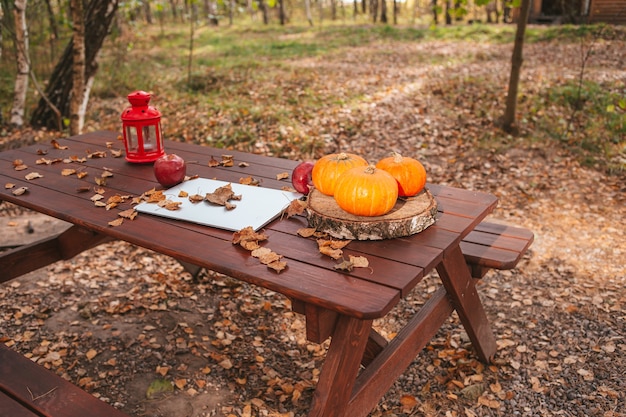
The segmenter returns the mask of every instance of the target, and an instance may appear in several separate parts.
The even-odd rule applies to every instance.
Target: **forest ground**
[[[536,234],[529,254],[514,271],[491,271],[478,286],[499,345],[493,365],[479,363],[458,319],[454,315],[372,411],[371,416],[571,416],[626,417],[626,186],[624,172],[607,174],[596,166],[582,165],[577,156],[558,144],[532,140],[533,132],[526,131],[523,138],[502,136],[492,119],[466,109],[490,104],[477,101],[469,89],[463,101],[449,102],[450,78],[481,74],[498,84],[509,75],[510,46],[430,40],[416,43],[380,58],[369,48],[320,59],[308,58],[290,60],[291,67],[316,68],[328,89],[352,88],[357,78],[367,99],[357,106],[330,105],[309,124],[328,127],[322,151],[350,150],[376,160],[393,149],[422,159],[431,182],[490,192],[500,197],[492,219],[529,228]],[[133,416],[304,416],[327,346],[306,342],[302,317],[291,312],[288,299],[207,271],[195,282],[175,260],[123,243],[104,244],[69,261],[57,263],[0,287],[0,340]],[[578,56],[577,45],[527,44],[523,75],[526,88],[538,91],[561,77],[576,77]],[[54,222],[4,203],[0,207],[2,234],[23,241],[33,237],[24,232],[28,221],[38,234],[60,226]],[[622,40],[604,46],[585,74],[591,79],[626,79]],[[387,317],[375,323],[382,333],[393,338],[398,325],[436,289],[437,276],[429,277]],[[120,100],[94,100],[91,111],[99,116],[87,122],[87,129],[117,129]],[[403,59],[415,54],[438,54],[451,59],[407,65]],[[454,56],[470,53],[476,57],[470,64],[454,64]],[[23,132],[3,137],[5,147],[28,136]],[[29,132],[34,140],[46,140],[47,132]],[[348,136],[341,126],[358,125]]]

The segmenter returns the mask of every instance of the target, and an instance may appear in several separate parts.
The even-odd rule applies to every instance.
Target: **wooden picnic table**
[[[284,256],[288,267],[278,274],[250,256],[250,252],[232,243],[233,232],[143,213],[119,226],[108,225],[120,212],[132,207],[130,199],[110,210],[95,206],[91,198],[95,193],[79,191],[96,185],[94,181],[105,169],[114,174],[106,179],[105,196],[138,196],[159,185],[154,178],[152,165],[129,164],[123,157],[113,157],[111,150],[124,148],[118,133],[102,131],[58,140],[58,144],[42,143],[0,153],[0,199],[69,222],[72,226],[59,235],[0,254],[0,283],[112,240],[123,240],[175,258],[185,265],[208,269],[282,294],[291,300],[293,310],[306,316],[306,337],[313,342],[331,341],[310,408],[309,416],[366,416],[398,377],[456,309],[479,358],[487,363],[496,351],[496,343],[472,276],[480,277],[490,268],[513,268],[531,243],[532,233],[507,238],[507,227],[480,222],[496,207],[497,199],[493,195],[433,184],[427,185],[438,203],[437,223],[420,233],[409,237],[377,241],[352,241],[344,250],[344,255],[366,256],[371,268],[355,268],[351,271],[339,271],[334,268],[337,261],[319,253],[315,240],[301,237],[296,232],[307,225],[306,216],[280,217],[263,228],[268,237],[267,247]],[[291,171],[298,162],[289,160],[177,142],[165,141],[166,152],[181,155],[188,163],[188,174],[236,183],[249,176],[260,181],[260,186],[278,189],[290,185],[289,179],[277,179],[278,174]],[[441,278],[442,286],[390,342],[372,329],[373,320],[383,317],[434,268]],[[208,166],[211,160],[220,160],[223,154],[233,155],[234,166]],[[65,168],[74,168],[88,173],[82,178],[61,175]],[[24,178],[30,172],[38,172],[42,177],[30,180]],[[28,186],[27,192],[14,196],[13,189]],[[17,160],[28,166],[26,170],[15,170]],[[36,164],[41,157],[59,163]],[[106,152],[106,157],[88,157],[98,151]],[[79,162],[62,162],[71,158]]]

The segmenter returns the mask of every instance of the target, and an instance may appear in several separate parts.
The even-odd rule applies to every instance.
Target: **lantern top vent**
[[[139,90],[128,94],[127,98],[131,105],[131,107],[126,108],[122,114],[121,119],[127,121],[133,121],[160,118],[161,114],[155,107],[149,105],[151,94],[144,91]]]

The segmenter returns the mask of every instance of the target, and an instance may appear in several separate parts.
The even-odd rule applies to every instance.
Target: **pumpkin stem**
[[[392,152],[391,156],[394,158],[394,162],[397,163],[403,162],[402,161],[403,157],[402,156],[400,153],[396,152]]]
[[[349,158],[347,154],[344,152],[342,152],[338,154],[337,157],[338,160],[345,160]]]
[[[365,168],[364,173],[369,174],[374,174],[376,170],[376,169],[375,165],[371,164]]]

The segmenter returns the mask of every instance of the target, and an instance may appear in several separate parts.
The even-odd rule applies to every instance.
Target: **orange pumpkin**
[[[380,216],[389,212],[395,206],[398,195],[398,188],[397,183],[393,176],[384,170],[376,169],[374,165],[370,165],[366,167],[357,167],[346,171],[338,178],[335,189],[334,198],[339,206],[344,210],[352,214],[359,216]]]
[[[406,157],[394,152],[391,156],[381,159],[376,165],[376,167],[390,173],[396,180],[398,184],[398,193],[400,197],[413,196],[419,193],[424,187],[426,183],[426,171],[422,164],[414,158]]]
[[[355,154],[349,153],[336,153],[327,155],[319,159],[315,164],[312,171],[312,181],[316,189],[326,195],[333,196],[336,182],[339,176],[346,171],[352,168],[362,166],[364,167],[368,165],[367,161],[363,158]]]

